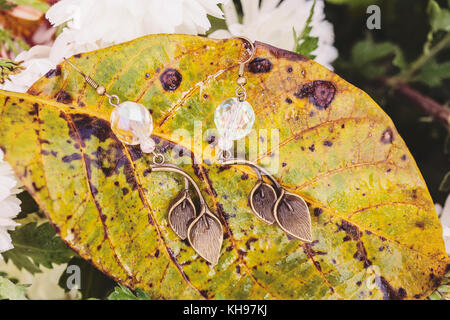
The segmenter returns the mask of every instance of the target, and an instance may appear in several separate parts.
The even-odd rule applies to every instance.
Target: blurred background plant
[[[216,38],[242,35],[305,55],[332,69],[343,78],[365,91],[379,104],[392,119],[416,160],[436,204],[436,210],[442,221],[447,250],[450,250],[450,86],[450,0],[233,0],[129,0],[0,0],[0,87],[7,90],[25,92],[31,84],[61,61],[63,57],[107,46],[152,33],[178,33],[201,34]],[[13,248],[0,254],[0,299],[149,299],[143,291],[132,292],[123,286],[118,285],[80,258],[61,241],[29,194],[24,191],[16,196],[17,188],[6,163],[0,159],[0,166],[7,168],[0,172],[0,194],[16,204],[21,203],[21,208],[16,210],[0,201],[0,232],[8,233],[8,237],[0,240],[0,248]],[[370,15],[366,9],[371,5],[377,5],[381,10],[380,29],[369,30],[366,23]],[[77,265],[82,273],[80,288],[67,289],[70,274],[65,271],[69,265]],[[429,299],[448,299],[450,290],[449,280],[445,280]]]

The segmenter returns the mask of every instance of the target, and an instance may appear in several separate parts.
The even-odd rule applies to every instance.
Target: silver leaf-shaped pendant
[[[277,196],[275,191],[273,187],[266,183],[262,181],[258,181],[252,190],[249,196],[249,203],[252,210],[255,215],[261,220],[268,224],[274,224],[275,220],[272,209],[277,200]]]
[[[219,258],[223,240],[223,230],[219,219],[214,215],[205,207],[199,215],[190,225],[187,231],[189,243],[200,256],[213,265],[217,264]]]
[[[300,196],[288,192],[283,189],[273,209],[273,213],[277,222],[281,229],[291,236],[296,238],[305,242],[312,242],[311,219],[307,204]]]
[[[188,227],[191,222],[196,216],[196,210],[194,205],[187,190],[184,190],[181,194],[175,201],[171,207],[168,214],[168,218],[169,224],[174,232],[183,240],[187,238],[187,233]]]

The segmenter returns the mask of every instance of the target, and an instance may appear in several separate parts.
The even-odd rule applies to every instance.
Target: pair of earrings
[[[216,265],[219,258],[223,240],[223,232],[221,222],[208,206],[197,184],[189,174],[178,166],[165,163],[165,158],[163,154],[157,152],[155,143],[151,136],[153,129],[153,120],[148,110],[143,105],[130,101],[120,102],[118,96],[109,94],[104,87],[98,84],[69,61],[65,59],[75,70],[81,74],[86,82],[95,89],[98,95],[107,97],[109,102],[114,108],[110,117],[111,129],[120,141],[129,145],[140,145],[142,152],[153,155],[151,168],[151,172],[172,172],[181,175],[184,179],[184,188],[170,207],[168,214],[168,222],[174,232],[182,239],[187,239],[192,248],[202,257],[211,264]],[[239,64],[239,68],[237,81],[236,97],[226,99],[216,108],[214,120],[220,136],[218,143],[219,150],[218,161],[220,165],[243,165],[251,167],[257,174],[258,180],[249,196],[249,202],[252,212],[265,223],[272,224],[276,222],[279,227],[289,235],[303,241],[312,242],[311,221],[307,203],[300,196],[287,192],[267,171],[256,164],[245,159],[233,158],[231,151],[234,141],[245,138],[250,132],[256,119],[252,106],[246,101],[247,95],[245,87],[247,80],[244,75],[245,65],[254,57],[255,47],[249,39],[242,37],[238,37],[246,42],[246,47],[251,49],[249,58]],[[198,213],[190,194],[191,184],[199,198]],[[270,183],[264,181],[265,176]]]

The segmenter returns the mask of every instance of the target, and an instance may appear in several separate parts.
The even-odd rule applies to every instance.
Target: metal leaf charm
[[[194,205],[187,190],[184,190],[181,194],[177,199],[170,209],[168,215],[168,220],[171,227],[176,234],[183,240],[187,238],[187,233],[188,227],[191,221],[195,218],[196,214],[196,210]]]
[[[259,181],[254,187],[251,192],[249,196],[249,200],[250,206],[254,214],[260,219],[268,224],[273,224],[275,220],[272,209],[273,209],[273,206],[277,200],[277,196],[275,191],[273,187],[266,183]]]
[[[300,240],[307,242],[312,242],[311,219],[307,204],[300,196],[287,192],[283,188],[281,194],[276,203],[273,209],[274,216],[280,228],[288,234]]]
[[[223,233],[222,226],[218,218],[208,211],[205,207],[203,213],[198,216],[190,225],[188,231],[188,239],[191,245],[198,254],[213,265],[217,264],[218,261],[223,240]]]

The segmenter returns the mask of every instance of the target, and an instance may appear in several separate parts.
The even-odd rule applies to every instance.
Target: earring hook
[[[244,36],[236,36],[231,39],[237,39],[244,40],[249,46],[251,51],[250,52],[250,56],[244,61],[239,63],[242,65],[244,65],[251,61],[255,54],[256,49],[252,41],[248,38]]]
[[[248,38],[244,36],[237,36],[232,38],[233,39],[239,39],[245,41],[249,46],[251,51],[249,57],[244,61],[239,63],[239,71],[238,73],[240,77],[243,76],[244,72],[245,65],[253,59],[256,50],[254,45],[252,41]],[[246,47],[247,51],[249,50]]]

